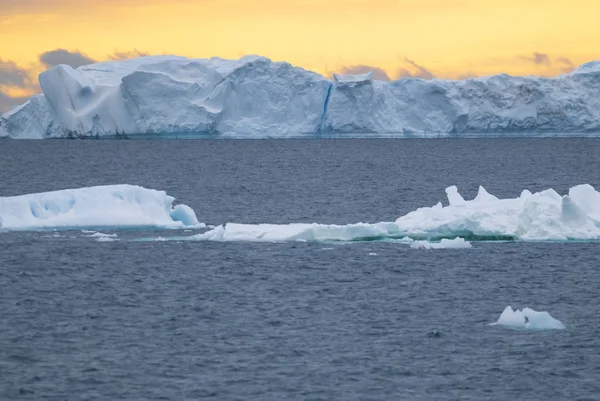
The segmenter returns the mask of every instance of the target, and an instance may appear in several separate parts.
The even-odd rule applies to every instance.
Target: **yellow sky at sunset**
[[[421,67],[437,77],[452,78],[498,73],[556,75],[578,64],[600,57],[600,24],[596,21],[600,11],[600,1],[588,0],[281,0],[0,0],[0,59],[33,72],[43,69],[39,61],[40,54],[59,48],[80,52],[93,60],[105,60],[116,51],[127,52],[134,49],[147,54],[174,54],[195,57],[220,56],[226,58],[237,58],[245,54],[260,54],[275,60],[283,60],[325,74],[358,65],[380,67],[390,78],[417,73]],[[4,92],[18,93],[19,88],[11,88],[5,83]]]

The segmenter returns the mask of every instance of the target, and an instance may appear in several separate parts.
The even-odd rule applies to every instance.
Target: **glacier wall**
[[[77,68],[59,65],[40,74],[39,79],[43,93],[0,117],[0,136],[18,138],[87,137],[144,134],[196,133],[244,137],[279,137],[328,133],[462,134],[590,133],[600,132],[600,61],[584,64],[571,73],[552,78],[499,75],[458,81],[406,78],[391,82],[375,81],[370,73],[358,75],[334,75],[332,80],[310,71],[257,56],[246,56],[239,60],[199,59],[171,56],[153,56],[129,60],[99,63]]]

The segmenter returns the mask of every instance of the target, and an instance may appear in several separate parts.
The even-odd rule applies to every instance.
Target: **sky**
[[[209,57],[238,58],[247,54],[259,54],[277,61],[287,61],[295,65],[327,75],[337,72],[356,73],[372,70],[376,78],[385,80],[408,76],[455,79],[500,73],[553,76],[572,70],[577,65],[600,58],[600,24],[596,23],[600,10],[599,0],[257,0],[0,0],[0,112],[39,91],[36,75],[51,66],[63,63],[77,66],[99,61],[157,54],[173,54],[192,57]]]

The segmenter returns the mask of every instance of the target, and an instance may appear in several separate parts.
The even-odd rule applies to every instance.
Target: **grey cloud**
[[[6,61],[0,59],[0,86],[14,86],[22,88],[26,87],[29,83],[30,79],[28,72],[24,69],[18,66],[17,64],[10,60]]]
[[[0,115],[11,110],[15,106],[23,103],[28,100],[28,97],[12,97],[8,95],[1,91],[0,92]]]
[[[404,61],[415,69],[416,69],[416,72],[413,72],[405,68],[400,68],[398,71],[398,77],[400,78],[409,77],[413,77],[427,79],[432,79],[436,76],[429,70],[423,66],[418,64],[412,60],[408,58],[404,58]]]
[[[110,60],[123,60],[148,56],[150,55],[149,53],[140,51],[136,49],[132,49],[134,50],[126,51],[116,51],[111,55],[108,56]]]
[[[548,54],[536,52],[535,51],[532,55],[532,61],[537,65],[544,65],[549,66],[553,63],[552,62]]]
[[[575,65],[569,58],[565,57],[559,57],[554,61],[557,63],[562,65],[561,70],[562,73],[567,73],[571,72],[575,69]]]
[[[574,66],[574,64],[569,58],[565,57],[558,57],[556,60],[557,63],[560,63],[569,66]]]
[[[49,68],[61,64],[66,64],[74,68],[85,65],[95,63],[96,61],[78,50],[74,51],[70,51],[65,49],[57,49],[49,51],[40,54],[39,59],[42,64]]]
[[[365,65],[354,65],[350,66],[346,66],[341,69],[341,74],[361,74],[371,72],[373,73],[373,79],[378,80],[385,81],[389,81],[391,80],[387,73],[383,69],[376,67]]]

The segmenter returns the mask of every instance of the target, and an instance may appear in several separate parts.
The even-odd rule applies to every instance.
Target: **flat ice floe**
[[[566,195],[562,196],[552,189],[533,193],[525,189],[518,198],[500,199],[490,194],[481,186],[474,200],[465,200],[454,186],[446,188],[448,206],[443,206],[441,202],[434,206],[421,208],[400,217],[394,222],[384,222],[372,224],[362,223],[345,225],[307,224],[303,223],[287,224],[240,224],[230,223],[216,227],[208,232],[189,237],[190,240],[211,241],[276,242],[281,241],[343,241],[347,242],[385,240],[408,242],[417,241],[412,247],[434,249],[454,247],[468,248],[472,240],[564,241],[571,240],[600,240],[600,194],[590,184],[572,187]]]
[[[9,197],[0,197],[0,231],[24,231],[50,229],[91,228],[107,227],[116,228],[167,228],[204,227],[199,223],[193,210],[185,205],[172,205],[175,199],[164,192],[131,185],[111,185],[71,189]]]
[[[439,242],[419,241],[415,241],[411,243],[410,247],[413,249],[465,249],[472,248],[471,242],[465,241],[463,238],[457,237],[454,239],[443,239]]]
[[[348,225],[341,225],[307,224],[302,223],[290,224],[244,224],[229,223],[217,227],[208,232],[190,237],[190,239],[198,240],[217,241],[272,242],[297,241],[311,242],[328,241],[366,241],[394,237],[396,227],[394,223],[384,223],[368,224],[360,223]]]
[[[496,323],[492,323],[491,325],[497,325],[520,330],[559,330],[566,329],[566,326],[560,321],[552,317],[548,312],[544,311],[539,312],[526,307],[522,310],[513,310],[511,306],[507,306]]]

